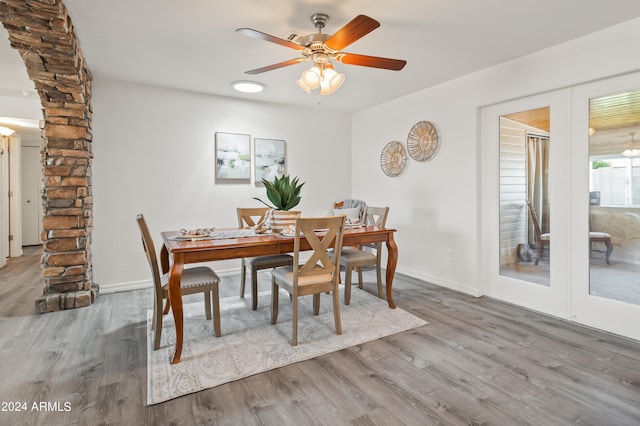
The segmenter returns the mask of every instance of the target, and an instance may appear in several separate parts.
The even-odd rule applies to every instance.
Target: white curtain
[[[531,134],[527,134],[527,197],[534,207],[542,233],[550,233],[549,222],[549,144],[550,142],[549,137]],[[534,232],[532,228],[531,222],[529,222],[530,231],[529,234],[529,244],[533,243]]]

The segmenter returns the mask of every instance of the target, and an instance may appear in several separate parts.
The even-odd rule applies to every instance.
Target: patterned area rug
[[[250,298],[231,297],[220,300],[222,337],[214,337],[212,321],[206,320],[202,302],[184,305],[185,333],[181,362],[174,366],[168,362],[174,349],[175,329],[171,313],[164,318],[161,346],[157,351],[153,351],[153,334],[151,330],[152,310],[147,313],[147,356],[148,373],[147,404],[151,405],[277,368],[370,341],[427,324],[427,322],[399,308],[389,309],[387,302],[353,286],[350,306],[342,302],[343,290],[341,285],[341,301],[340,306],[343,335],[336,335],[334,326],[331,295],[322,294],[320,316],[313,316],[310,296],[300,298],[298,328],[298,347],[292,346],[291,304],[287,293],[281,291],[278,322],[275,326],[270,324],[270,292],[260,293],[258,309],[254,312],[250,307]]]

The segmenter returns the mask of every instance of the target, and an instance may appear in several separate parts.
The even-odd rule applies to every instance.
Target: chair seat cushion
[[[590,239],[591,238],[603,238],[603,239],[607,238],[611,238],[611,235],[607,233],[603,232],[589,232]]]
[[[341,264],[351,263],[358,262],[371,262],[375,263],[377,259],[376,255],[370,252],[363,250],[344,249],[341,254],[340,261]]]
[[[280,266],[291,265],[293,262],[293,256],[286,254],[280,254],[278,255],[271,255],[255,257],[245,258],[243,260],[247,266],[258,268],[271,268]]]
[[[210,267],[200,266],[202,267],[184,268],[181,280],[181,288],[185,290],[192,288],[216,284],[220,280],[216,273]],[[169,279],[169,272],[161,277],[161,281],[163,286],[163,290],[167,291]]]
[[[293,266],[284,266],[275,268],[272,273],[276,281],[285,282],[288,286],[293,286]],[[322,274],[310,276],[299,277],[298,282],[298,286],[310,285],[331,282],[333,278],[331,273]]]

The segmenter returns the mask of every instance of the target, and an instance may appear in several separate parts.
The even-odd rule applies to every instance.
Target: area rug
[[[399,308],[390,309],[385,301],[355,287],[352,291],[351,302],[347,307],[342,301],[342,287],[340,306],[343,334],[339,336],[335,333],[331,295],[322,294],[320,316],[313,316],[311,296],[301,298],[299,305],[298,334],[298,347],[290,345],[292,333],[291,305],[288,293],[281,291],[278,322],[275,326],[270,323],[270,292],[260,293],[258,308],[255,312],[250,307],[250,298],[231,297],[220,300],[222,337],[216,338],[213,332],[212,321],[205,319],[203,302],[184,304],[184,333],[183,350],[180,363],[172,366],[168,361],[175,348],[175,329],[172,315],[164,316],[161,346],[158,350],[153,351],[153,333],[151,329],[152,311],[147,313],[147,359],[148,371],[147,404],[151,405],[274,369],[367,342],[427,324],[427,322]]]

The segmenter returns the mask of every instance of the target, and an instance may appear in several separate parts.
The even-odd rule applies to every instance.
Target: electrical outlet
[[[453,262],[454,260],[454,249],[449,249],[448,252],[448,261]]]

